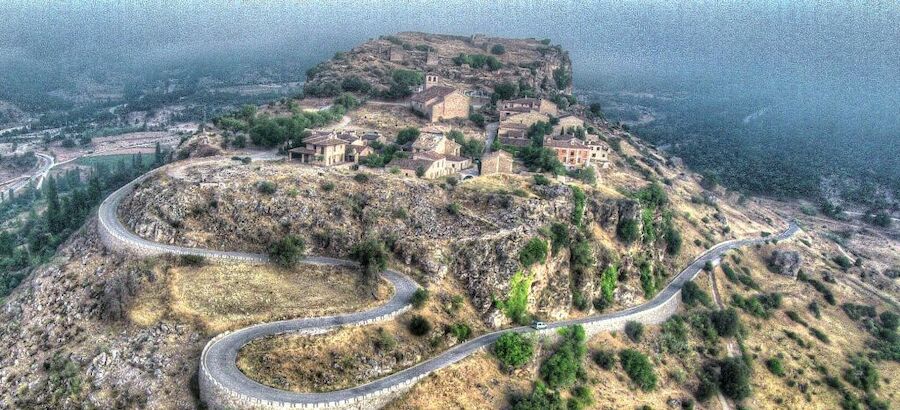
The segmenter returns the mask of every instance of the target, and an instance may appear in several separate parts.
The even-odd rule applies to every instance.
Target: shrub
[[[593,266],[595,261],[588,240],[580,240],[570,247],[570,268],[573,272],[584,273]]]
[[[704,265],[703,269],[708,272],[712,272],[714,268],[712,261],[706,261],[706,262]]]
[[[830,344],[830,340],[827,335],[820,330],[816,328],[810,326],[809,331],[810,333],[819,340],[826,344]]]
[[[900,322],[900,315],[890,311],[884,311],[879,315],[883,328],[889,331],[896,331]]]
[[[720,380],[720,389],[725,396],[734,400],[739,401],[749,396],[751,392],[750,383],[750,369],[741,357],[729,358],[722,361],[721,365]]]
[[[272,261],[280,266],[289,267],[294,266],[302,260],[306,249],[304,240],[292,235],[288,235],[270,246],[269,256]]]
[[[628,321],[625,326],[625,332],[629,339],[638,344],[642,339],[644,331],[644,326],[642,323],[634,321]]]
[[[846,271],[848,269],[852,266],[852,262],[849,258],[844,255],[838,255],[832,258],[832,259],[841,269]]]
[[[411,333],[416,336],[424,336],[432,330],[432,326],[430,322],[424,317],[419,315],[414,315],[411,319],[408,325],[408,328]]]
[[[565,410],[564,402],[560,396],[559,392],[548,390],[543,383],[537,383],[535,388],[532,392],[530,396],[518,398],[512,406],[512,410]]]
[[[334,190],[335,186],[336,185],[332,182],[325,182],[320,185],[320,186],[322,190],[326,192],[330,192]]]
[[[656,283],[656,279],[653,273],[653,268],[652,264],[648,261],[643,261],[640,265],[639,269],[640,271],[640,278],[642,289],[644,293],[645,298],[649,299],[655,294],[657,290]]]
[[[206,257],[199,255],[194,255],[186,254],[184,255],[179,255],[177,261],[180,266],[191,266],[195,267],[204,265],[206,261]]]
[[[581,364],[586,351],[584,344],[586,338],[584,330],[580,325],[570,327],[561,329],[560,333],[562,337],[562,341],[557,349],[540,367],[540,374],[549,387],[556,389],[564,387],[568,387],[574,384],[579,373],[583,372]]]
[[[637,220],[632,218],[626,218],[619,221],[617,228],[617,235],[621,241],[627,244],[632,243],[638,239],[640,235],[640,232]]]
[[[579,188],[575,186],[571,186],[573,196],[573,200],[572,223],[577,226],[580,225],[583,217],[585,205],[585,195],[583,191]]]
[[[261,193],[269,195],[276,193],[276,185],[269,181],[261,181],[257,183],[257,190]]]
[[[818,304],[816,301],[812,301],[808,306],[808,310],[818,319],[822,318],[821,317],[821,312]]]
[[[841,306],[849,318],[855,321],[859,321],[862,317],[873,318],[876,316],[876,312],[875,308],[871,306],[855,304],[851,303],[845,303],[841,305]]]
[[[450,331],[454,336],[457,340],[462,341],[469,339],[471,335],[472,331],[470,326],[464,323],[460,322],[454,324],[450,326]]]
[[[450,202],[452,203],[447,204],[446,208],[447,212],[451,215],[459,215],[460,211],[460,206],[459,204],[455,202]]]
[[[728,309],[714,311],[710,312],[710,319],[718,335],[725,337],[732,337],[736,335],[740,327],[740,318],[735,309],[731,308],[726,308]]]
[[[518,333],[510,332],[506,332],[500,336],[494,346],[494,352],[502,364],[513,368],[521,366],[528,362],[532,358],[534,351],[533,341],[529,338]]]
[[[549,185],[551,181],[545,175],[541,174],[535,174],[533,177],[534,183],[537,185]]]
[[[615,365],[616,361],[614,352],[610,350],[599,350],[594,353],[592,357],[594,362],[600,367],[606,370],[611,370]]]
[[[783,377],[785,374],[782,363],[780,359],[776,357],[768,358],[765,363],[768,370],[773,374],[779,377]]]
[[[473,122],[474,124],[480,128],[484,128],[486,121],[484,115],[480,113],[475,112],[471,112],[469,116],[469,120]]]
[[[500,55],[505,54],[506,50],[504,46],[500,44],[495,44],[491,49],[491,53],[496,55]]]
[[[408,127],[399,131],[395,142],[398,145],[403,145],[414,142],[419,136],[420,132],[418,128],[412,127]]]
[[[525,245],[519,252],[518,258],[521,264],[526,268],[538,263],[545,263],[548,251],[548,247],[547,242],[537,237],[535,237],[528,241]]]
[[[657,381],[657,377],[649,360],[646,355],[636,350],[630,349],[624,349],[619,354],[620,363],[628,376],[634,382],[644,391],[651,391],[655,389]]]
[[[351,257],[360,264],[364,274],[368,279],[372,279],[379,273],[386,270],[388,254],[383,245],[380,241],[373,239],[368,239],[353,246],[351,250]]]
[[[358,174],[354,175],[354,179],[356,182],[363,183],[368,182],[370,178],[368,174],[364,173],[356,173]]]
[[[420,288],[415,291],[411,297],[410,302],[414,308],[418,309],[423,308],[429,297],[429,293],[425,288]]]
[[[845,380],[854,386],[862,390],[867,391],[873,390],[878,388],[879,381],[879,377],[877,369],[870,361],[861,356],[855,356],[849,360],[851,367],[846,370],[844,376]]]
[[[375,348],[381,351],[389,351],[393,350],[397,346],[397,339],[383,328],[379,327],[377,333],[374,343]]]
[[[659,342],[660,346],[662,352],[677,355],[682,355],[688,353],[689,349],[687,338],[688,334],[686,325],[683,318],[677,315],[671,317],[663,323],[661,327],[662,331]]]
[[[530,291],[533,276],[529,275],[525,275],[522,271],[517,271],[510,280],[510,287],[509,294],[506,300],[498,303],[501,310],[511,319],[517,323],[522,324],[527,324],[528,316],[526,313],[528,296]]]
[[[558,252],[561,249],[569,246],[570,242],[569,233],[569,229],[565,224],[556,222],[551,225],[549,231],[551,242],[551,247],[554,253]]]
[[[687,306],[692,307],[698,303],[704,306],[708,306],[712,304],[710,296],[695,283],[691,281],[686,283],[681,290],[681,294],[682,300]]]

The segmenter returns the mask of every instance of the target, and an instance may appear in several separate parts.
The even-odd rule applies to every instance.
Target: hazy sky
[[[51,64],[152,66],[152,62],[212,58],[223,55],[250,60],[273,54],[305,61],[318,60],[377,35],[406,30],[467,34],[478,32],[493,35],[549,38],[570,50],[576,72],[576,86],[610,74],[677,79],[777,91],[800,98],[815,99],[822,93],[850,102],[876,99],[880,105],[900,105],[900,4],[895,0],[856,2],[801,1],[736,2],[726,1],[622,1],[576,2],[420,0],[388,1],[304,0],[282,1],[166,1],[118,0],[44,1],[2,0],[0,8],[0,64],[27,57]]]

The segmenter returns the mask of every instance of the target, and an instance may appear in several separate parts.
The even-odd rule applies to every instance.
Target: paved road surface
[[[257,338],[292,332],[322,333],[340,326],[381,320],[409,309],[409,298],[419,285],[404,275],[388,270],[381,275],[393,284],[396,290],[392,299],[382,306],[362,312],[324,317],[287,320],[255,325],[219,336],[211,341],[201,359],[201,370],[205,368],[216,383],[233,392],[245,396],[284,403],[318,403],[345,400],[384,390],[418,378],[457,362],[477,351],[494,343],[503,333],[511,331],[521,333],[534,331],[529,327],[520,327],[489,333],[455,346],[440,355],[380,379],[348,389],[324,393],[293,393],[263,385],[246,377],[236,366],[236,358],[241,347]],[[789,228],[780,234],[762,238],[727,241],[717,245],[703,254],[681,272],[652,300],[644,304],[613,313],[557,322],[548,325],[549,329],[625,318],[660,306],[676,295],[683,285],[694,278],[708,261],[715,261],[723,254],[732,249],[773,239],[785,239],[797,232],[798,227],[792,223]],[[117,208],[122,199],[130,193],[136,184],[148,177],[148,173],[110,195],[101,205],[99,215],[101,226],[120,240],[137,249],[178,254],[190,254],[208,257],[267,261],[266,255],[188,248],[151,242],[132,233],[121,224],[117,215]],[[307,263],[339,264],[345,265],[353,262],[329,258],[309,257]]]

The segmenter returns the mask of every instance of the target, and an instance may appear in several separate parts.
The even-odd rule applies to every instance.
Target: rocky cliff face
[[[574,208],[571,189],[563,185],[532,186],[526,177],[511,181],[529,188],[515,195],[508,191],[486,190],[467,181],[455,187],[390,175],[369,175],[365,182],[356,181],[354,173],[277,163],[242,164],[236,161],[224,160],[195,165],[179,165],[144,183],[123,205],[122,218],[137,234],[158,242],[219,249],[267,252],[268,245],[290,233],[304,238],[314,254],[347,257],[353,244],[368,236],[381,239],[391,248],[400,268],[408,265],[426,283],[441,281],[448,273],[459,279],[479,312],[494,325],[503,324],[492,302],[509,294],[510,279],[521,267],[518,261],[519,250],[533,237],[546,237],[546,227],[555,222],[569,223]],[[533,268],[534,283],[529,301],[531,310],[547,318],[566,318],[571,308],[573,291],[579,291],[590,300],[599,295],[599,275],[618,252],[596,241],[591,241],[591,254],[596,263],[576,282],[569,268],[569,252],[564,249],[549,255],[547,263]],[[589,190],[583,220],[589,229],[611,239],[621,218],[633,218],[640,210],[636,201],[605,197]],[[622,287],[623,300],[634,303],[633,286],[626,282]],[[264,181],[277,185],[274,194],[262,194],[257,186]],[[617,261],[630,269],[628,261]]]

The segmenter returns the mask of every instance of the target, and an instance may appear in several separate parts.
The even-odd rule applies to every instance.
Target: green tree
[[[45,219],[50,232],[56,234],[62,232],[64,228],[63,221],[64,216],[62,214],[60,202],[55,178],[51,176],[47,176],[45,186],[44,193],[47,203],[47,208],[45,212]]]
[[[722,361],[720,367],[720,389],[725,396],[736,401],[742,400],[751,394],[750,379],[751,372],[749,368],[742,358],[738,357],[728,358]]]
[[[633,218],[622,218],[617,226],[617,235],[625,244],[630,244],[636,241],[640,236],[639,222]]]
[[[367,239],[353,246],[351,250],[351,257],[358,262],[361,267],[366,278],[371,281],[381,272],[385,270],[387,266],[388,253],[381,242],[375,239]]]
[[[549,387],[556,389],[572,386],[575,382],[579,373],[583,372],[582,367],[582,363],[587,351],[584,342],[586,338],[584,330],[579,324],[574,326],[565,328],[560,330],[561,341],[557,349],[540,367],[540,374]]]

